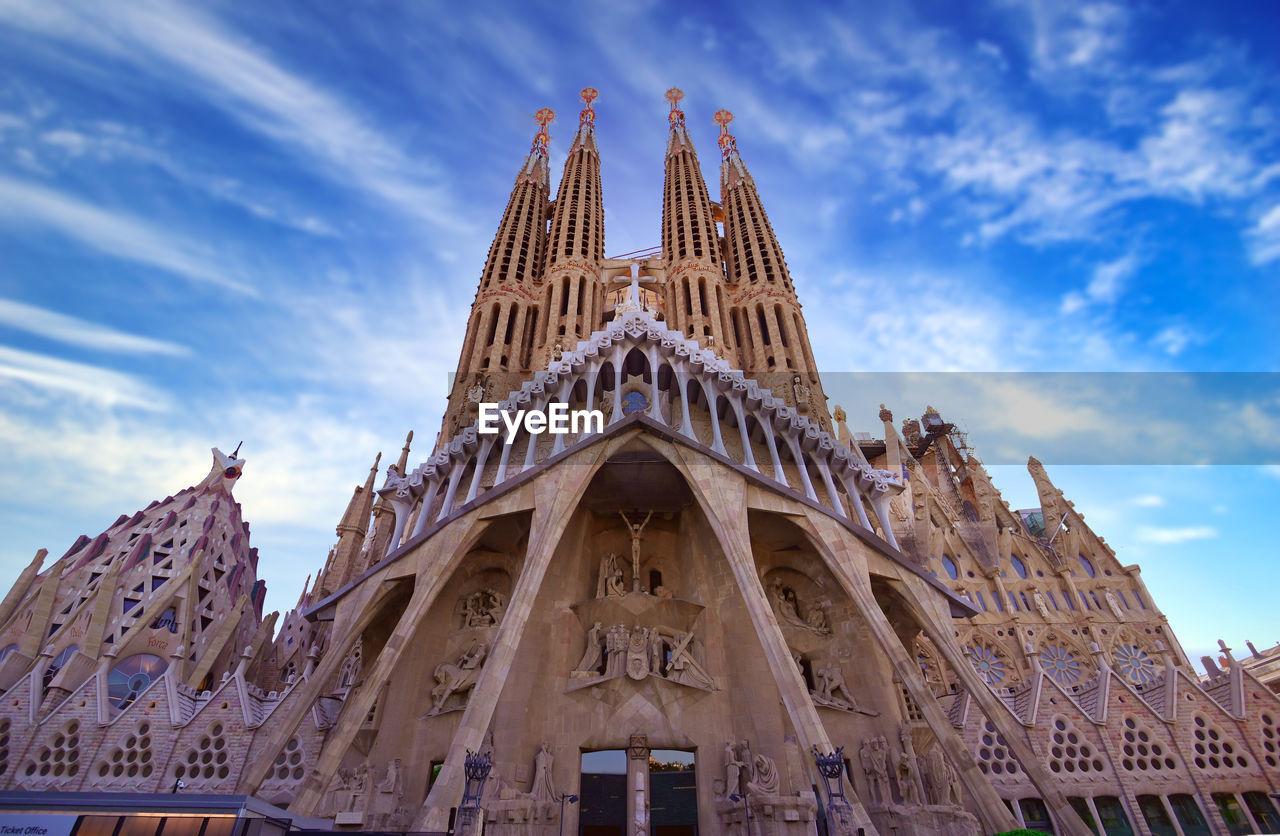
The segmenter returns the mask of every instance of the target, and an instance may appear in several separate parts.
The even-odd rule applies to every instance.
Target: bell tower
[[[800,305],[784,257],[759,196],[757,187],[738,151],[736,141],[728,129],[734,115],[722,108],[713,117],[720,127],[721,169],[721,199],[725,216],[725,241],[731,325],[743,372],[769,386],[772,391],[825,428],[832,426]]]
[[[541,335],[545,317],[539,298],[540,269],[545,255],[547,217],[549,209],[548,127],[556,117],[551,108],[541,108],[534,117],[538,127],[530,152],[518,173],[508,203],[489,252],[474,301],[443,424],[445,435],[450,435],[474,415],[476,402],[503,396],[534,362],[534,343]]]
[[[593,102],[598,96],[598,90],[587,86],[579,95],[585,106],[580,113],[579,125],[568,153],[552,216],[549,244],[546,256],[542,297],[546,324],[536,366],[550,360],[558,344],[563,350],[570,350],[597,328],[603,304],[603,293],[598,278],[604,254],[604,215],[599,153],[596,138]]]
[[[685,115],[678,107],[684,93],[674,86],[665,93],[670,106],[668,146],[666,151],[662,229],[662,255],[666,271],[666,309],[670,326],[736,365],[735,344],[726,339],[730,333],[725,296],[723,263],[715,215],[719,208],[711,201],[695,150],[686,128]]]

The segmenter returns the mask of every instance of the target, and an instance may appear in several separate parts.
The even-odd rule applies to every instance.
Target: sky
[[[875,410],[887,401],[900,420],[933,405],[962,426],[1015,509],[1036,504],[1024,460],[1034,453],[1090,523],[1142,576],[1192,658],[1250,639],[1261,648],[1280,642],[1271,522],[1280,506],[1280,405],[1275,297],[1280,279],[1280,6],[1256,3],[1137,2],[667,3],[219,2],[0,0],[0,471],[0,586],[7,586],[41,545],[57,557],[76,539],[204,477],[211,447],[242,448],[246,471],[236,490],[260,554],[269,610],[293,607],[305,577],[322,566],[343,509],[380,450],[392,462],[410,428],[417,432],[411,464],[429,455],[483,260],[544,105],[558,111],[550,148],[556,180],[575,125],[581,87],[595,86],[609,255],[658,244],[668,87],[676,84],[714,197],[719,189],[713,112],[725,107],[788,261],[828,390],[849,408],[851,429],[881,434]]]

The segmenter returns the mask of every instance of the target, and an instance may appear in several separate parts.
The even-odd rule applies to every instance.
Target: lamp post
[[[474,832],[475,820],[479,814],[479,809],[485,783],[492,767],[492,753],[480,754],[467,749],[464,763],[465,786],[463,799],[460,808],[460,824],[459,831],[467,834]]]
[[[828,814],[846,822],[849,806],[843,787],[843,775],[845,768],[843,757],[843,746],[836,748],[833,752],[823,753],[816,745],[810,748],[824,783],[828,798]]]
[[[750,811],[747,794],[732,793],[729,797],[732,802],[736,803],[741,801],[744,806],[746,829],[748,836],[750,836],[751,829],[750,825],[751,821]]]
[[[577,803],[579,799],[577,795],[565,793],[561,795],[559,827],[559,832],[560,836],[563,836],[563,822],[565,803],[573,804]]]

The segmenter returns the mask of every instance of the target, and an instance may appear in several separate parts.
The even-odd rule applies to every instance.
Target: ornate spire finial
[[[726,156],[736,151],[736,141],[733,136],[729,133],[728,126],[732,123],[734,116],[731,112],[726,109],[722,108],[715,113],[713,118],[715,123],[720,126],[721,131],[718,141],[722,154]]]
[[[546,127],[555,121],[556,113],[550,108],[545,107],[538,110],[533,116],[540,129],[534,138],[531,154],[539,154],[546,155],[550,137]]]
[[[679,108],[679,103],[684,97],[683,92],[678,88],[674,86],[666,91],[665,96],[666,100],[671,104],[671,110],[669,116],[669,122],[672,126],[684,124],[684,114]]]
[[[591,103],[599,96],[598,90],[589,86],[584,88],[580,92],[579,97],[584,103],[584,107],[580,114],[580,126],[593,126],[594,122],[595,114]]]

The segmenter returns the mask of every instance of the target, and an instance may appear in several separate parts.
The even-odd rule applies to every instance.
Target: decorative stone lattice
[[[977,753],[978,768],[985,774],[992,775],[1018,775],[1020,767],[1007,746],[1005,740],[996,730],[993,724],[989,721],[984,721],[983,733],[980,738],[980,746]]]
[[[1165,748],[1159,743],[1154,741],[1151,733],[1145,725],[1132,716],[1126,716],[1124,720],[1123,745],[1123,755],[1122,764],[1125,770],[1138,773],[1176,769],[1177,765],[1176,761],[1166,753]]]
[[[1113,650],[1113,661],[1116,671],[1128,681],[1135,685],[1147,685],[1157,678],[1157,664],[1146,652],[1136,645],[1128,644],[1119,644]]]
[[[1194,761],[1197,767],[1203,770],[1219,771],[1248,767],[1249,759],[1237,752],[1238,745],[1232,742],[1210,721],[1204,715],[1198,714],[1194,717],[1195,756]]]
[[[1267,765],[1275,769],[1280,762],[1280,725],[1272,715],[1264,713],[1261,717],[1262,725],[1262,745],[1265,752],[1264,759]],[[6,741],[7,739],[7,723],[3,728]]]
[[[1081,678],[1081,664],[1073,652],[1060,645],[1050,645],[1043,648],[1039,655],[1040,664],[1045,674],[1062,686],[1069,686],[1077,684]]]
[[[1059,715],[1053,721],[1052,743],[1050,750],[1049,768],[1056,774],[1077,774],[1102,773],[1104,766],[1091,745],[1081,739],[1072,722],[1066,717]]]
[[[228,778],[230,774],[223,723],[215,722],[200,739],[197,745],[189,750],[175,768],[174,777],[190,782],[199,780],[210,783]]]
[[[967,654],[975,669],[988,685],[992,687],[999,687],[1006,677],[1006,664],[993,649],[980,645],[975,645],[967,649]]]
[[[54,779],[75,777],[79,772],[79,721],[73,719],[59,732],[54,735],[48,744],[40,749],[38,756],[29,761],[24,770],[26,777]]]
[[[304,762],[305,754],[301,743],[297,737],[293,737],[279,754],[269,775],[267,781],[273,784],[291,786],[300,783],[305,774]]]
[[[117,747],[111,752],[110,756],[99,763],[97,773],[100,778],[149,778],[153,772],[151,741],[151,727],[149,722],[144,720],[138,726],[134,733],[130,735]]]

